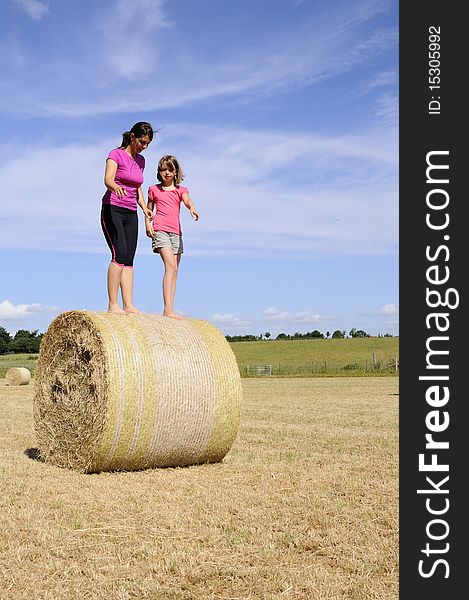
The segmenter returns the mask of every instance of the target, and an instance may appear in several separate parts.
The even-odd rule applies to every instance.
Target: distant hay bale
[[[8,369],[5,375],[6,383],[11,386],[15,386],[26,385],[30,383],[31,379],[31,375],[30,371],[26,368],[22,367],[14,367]]]
[[[140,469],[170,466],[181,466],[221,461],[233,444],[239,425],[242,397],[241,380],[235,357],[223,334],[208,322],[194,319],[177,320],[153,314],[125,315],[87,311],[69,311],[61,314],[53,320],[42,340],[35,375],[34,420],[40,454],[46,462],[84,472]]]

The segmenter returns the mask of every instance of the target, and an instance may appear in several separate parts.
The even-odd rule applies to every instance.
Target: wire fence
[[[301,363],[281,361],[273,362],[269,364],[238,364],[241,377],[290,377],[349,376],[386,376],[399,374],[399,356],[389,356],[383,359],[373,354],[369,359],[353,361],[345,364],[334,361],[325,361],[313,360]],[[0,377],[4,377],[9,368],[22,366],[28,368],[34,377],[37,355],[3,355],[0,361]]]
[[[245,377],[278,376],[301,376],[305,377],[320,376],[341,376],[364,375],[370,376],[391,375],[398,375],[399,371],[399,357],[389,357],[383,361],[373,356],[370,360],[356,361],[345,364],[341,363],[322,361],[310,361],[302,364],[298,363],[294,364],[282,362],[278,362],[270,364],[256,365],[250,364],[242,365],[240,369],[241,375]]]

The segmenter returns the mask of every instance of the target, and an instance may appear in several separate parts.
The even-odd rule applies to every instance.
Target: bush
[[[1,337],[0,338],[0,354],[6,354],[8,351],[8,345],[6,341]]]

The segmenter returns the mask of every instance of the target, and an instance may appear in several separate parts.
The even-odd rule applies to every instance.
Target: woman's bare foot
[[[164,312],[163,315],[164,316],[178,320],[183,320],[183,317],[173,312]]]
[[[143,314],[142,311],[141,311],[134,306],[132,305],[127,307],[126,307],[124,312],[127,314]]]
[[[126,314],[126,312],[118,305],[109,305],[107,311],[107,312],[115,314]]]

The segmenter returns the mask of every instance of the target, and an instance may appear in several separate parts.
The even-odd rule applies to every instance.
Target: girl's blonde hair
[[[174,185],[178,186],[184,178],[184,175],[178,161],[175,156],[171,155],[165,155],[159,160],[157,170],[157,178],[160,183],[163,183],[163,180],[160,175],[161,171],[165,165],[169,167],[171,171],[175,172],[175,176],[173,181]]]

